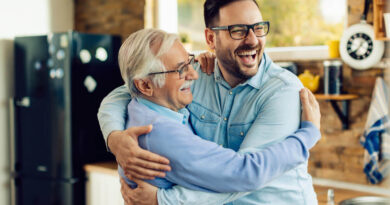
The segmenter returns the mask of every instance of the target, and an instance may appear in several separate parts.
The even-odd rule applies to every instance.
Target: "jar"
[[[342,72],[342,62],[339,60],[332,60],[328,61],[324,61],[323,66],[324,64],[324,94],[335,95],[342,94],[342,83],[343,79]]]

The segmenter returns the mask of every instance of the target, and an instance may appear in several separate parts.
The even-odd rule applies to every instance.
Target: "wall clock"
[[[351,67],[357,69],[361,70],[370,68],[376,64],[381,60],[384,53],[384,42],[382,41],[375,40],[375,36],[373,27],[366,23],[366,18],[370,2],[369,0],[365,0],[365,5],[364,12],[361,19],[361,22],[350,27],[344,32],[342,37],[340,43],[339,49],[342,60]]]

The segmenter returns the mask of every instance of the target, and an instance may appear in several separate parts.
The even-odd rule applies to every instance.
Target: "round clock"
[[[347,64],[353,68],[361,70],[370,68],[376,64],[380,61],[384,53],[384,42],[382,41],[375,40],[373,27],[363,21],[362,23],[353,25],[345,31],[340,41],[339,51],[342,59]]]

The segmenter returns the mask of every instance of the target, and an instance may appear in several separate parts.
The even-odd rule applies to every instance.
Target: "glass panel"
[[[261,0],[257,0],[261,9],[264,20],[270,21],[270,30],[267,36],[267,47],[305,46],[326,45],[327,40],[338,39],[341,37],[344,27],[346,19],[346,0],[307,0],[303,1],[291,0],[275,0],[269,1]],[[204,36],[204,32],[203,5],[205,0],[178,0],[178,27],[179,33],[183,36],[187,36],[192,45],[192,50],[207,49]]]

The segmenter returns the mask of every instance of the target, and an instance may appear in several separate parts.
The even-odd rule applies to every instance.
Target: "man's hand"
[[[133,178],[130,179],[137,184],[137,188],[133,189],[130,188],[122,178],[120,179],[121,183],[121,190],[122,196],[125,202],[125,205],[158,205],[157,196],[157,188],[141,180]]]
[[[133,177],[141,179],[154,179],[155,176],[161,177],[165,177],[165,171],[170,171],[169,160],[151,152],[141,149],[138,144],[138,136],[144,134],[148,133],[152,130],[152,126],[150,124],[149,126],[137,127],[132,127],[126,130],[122,131],[113,131],[108,137],[108,145],[111,151],[115,156],[117,161],[120,165],[124,171],[125,175],[129,178]]]
[[[300,90],[300,97],[302,105],[302,121],[309,121],[313,123],[319,130],[320,128],[320,123],[321,115],[319,105],[317,101],[311,91],[306,88],[304,88]]]
[[[209,75],[214,72],[215,59],[216,57],[214,53],[208,52],[204,52],[197,56],[195,60],[198,62],[199,62],[202,72],[206,73]]]

